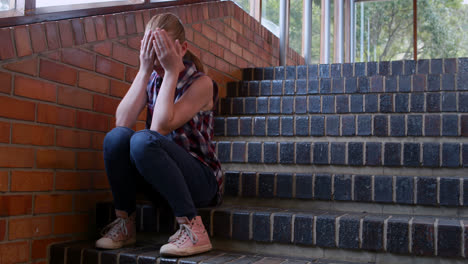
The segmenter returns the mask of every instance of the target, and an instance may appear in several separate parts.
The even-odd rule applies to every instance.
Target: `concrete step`
[[[289,173],[242,171],[225,171],[224,197],[245,198],[252,198],[248,201],[240,200],[234,200],[239,204],[247,204],[252,205],[252,199],[257,198],[263,200],[265,205],[267,201],[271,201],[268,206],[285,204],[284,208],[304,208],[304,206],[313,206],[315,201],[340,202],[343,207],[352,206],[351,202],[385,205],[385,209],[390,210],[392,205],[399,205],[398,209],[402,212],[402,206],[428,206],[427,211],[434,211],[433,207],[442,207],[455,208],[450,212],[454,215],[461,213],[456,208],[468,207],[468,177],[439,177],[417,176],[382,175],[315,173]],[[446,215],[451,210],[443,210]],[[384,210],[380,205],[377,210]],[[406,213],[415,212],[409,209]],[[366,208],[366,206],[359,206],[358,208]]]
[[[395,93],[426,92],[431,92],[435,93],[449,91],[464,91],[468,90],[466,80],[468,73],[463,72],[452,74],[420,74],[406,75],[384,76],[377,76],[343,77],[339,76],[333,77],[319,77],[315,76],[284,80],[272,80],[252,81],[246,80],[228,83],[227,92],[227,97],[267,96],[282,96],[324,94],[367,94],[386,93],[391,94]]]
[[[299,114],[281,115],[275,114],[260,116],[245,116],[215,117],[215,136],[225,136],[234,137],[238,136],[275,137],[281,136],[286,137],[322,137],[326,136],[333,137],[370,137],[374,136],[379,137],[468,137],[468,114],[446,113],[448,114],[432,114],[332,114],[328,115],[306,114]]]
[[[460,143],[458,139],[454,139],[449,142],[420,142],[406,138],[383,143],[378,140],[369,140],[359,141],[352,139],[337,142],[329,138],[318,141],[314,140],[275,138],[268,138],[264,140],[256,138],[249,138],[247,142],[234,139],[227,141],[219,141],[215,142],[218,157],[221,163],[256,164],[270,165],[274,164],[289,165],[302,165],[363,167],[416,168],[462,168],[468,166],[468,143]]]
[[[256,254],[222,250],[213,250],[209,252],[190,257],[176,258],[163,257],[159,255],[159,250],[162,244],[157,244],[152,240],[137,242],[136,245],[116,250],[102,250],[94,248],[93,242],[80,241],[69,243],[55,244],[51,246],[50,253],[50,264],[71,264],[75,263],[92,264],[110,264],[114,263],[129,264],[171,264],[175,263],[182,264],[220,264],[224,263],[237,264],[266,264],[270,263],[287,264],[310,264],[314,263],[321,264],[356,264],[373,263],[371,262],[354,262],[312,258],[300,258],[288,256],[277,256],[269,254]]]
[[[468,91],[462,92],[424,93],[419,92],[411,93],[398,93],[390,94],[386,93],[364,94],[299,95],[295,96],[280,96],[232,97],[221,98],[219,102],[219,114],[226,116],[239,115],[264,115],[273,114],[277,115],[306,114],[358,114],[365,113],[369,114],[382,113],[397,113],[401,114],[410,113],[451,113],[455,112],[464,113],[468,113]]]
[[[459,72],[468,72],[468,58],[459,58],[457,59],[443,59],[421,60],[416,61],[410,60],[403,61],[355,63],[333,64],[316,64],[296,66],[284,66],[261,68],[248,68],[243,70],[243,80],[272,80],[295,79],[304,79],[312,77],[323,77],[325,78],[375,76],[394,76],[398,75],[433,74],[437,75],[442,74],[451,74]]]
[[[468,218],[458,218],[439,216],[416,216],[392,214],[372,214],[365,212],[328,211],[324,210],[298,210],[275,208],[265,208],[242,206],[222,206],[218,208],[208,208],[198,209],[200,214],[207,229],[213,238],[233,241],[252,242],[275,245],[297,246],[307,248],[334,249],[360,251],[364,254],[368,252],[374,252],[420,256],[436,257],[440,260],[445,258],[459,260],[466,256],[465,251],[468,235]],[[176,230],[174,219],[171,213],[161,213],[151,205],[138,206],[138,230],[142,232],[161,231],[160,219],[172,219],[172,231]],[[112,220],[109,214],[108,221]]]

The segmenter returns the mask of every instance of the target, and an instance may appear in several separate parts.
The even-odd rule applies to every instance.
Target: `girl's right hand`
[[[155,57],[155,53],[153,47],[152,41],[153,39],[153,35],[151,30],[147,30],[149,31],[146,31],[144,36],[142,40],[141,39],[140,58],[140,71],[143,71],[144,73],[151,74],[153,70],[154,61]]]

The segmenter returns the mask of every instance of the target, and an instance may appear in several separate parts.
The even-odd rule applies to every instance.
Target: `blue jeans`
[[[153,190],[157,191],[170,205],[176,217],[186,216],[191,219],[197,215],[196,207],[203,207],[215,205],[215,199],[218,189],[217,182],[211,168],[201,162],[169,138],[151,130],[143,130],[136,132],[126,127],[117,127],[107,133],[104,142],[104,158],[105,166],[114,199],[115,209],[126,211],[129,215],[136,210],[136,192],[138,177],[143,177],[145,182],[149,183]]]

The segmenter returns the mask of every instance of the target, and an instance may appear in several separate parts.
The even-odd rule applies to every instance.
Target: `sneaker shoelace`
[[[121,230],[123,231],[125,235],[128,235],[128,231],[126,225],[127,220],[122,218],[118,218],[116,219],[105,227],[101,232],[101,235],[104,236],[116,237]]]
[[[188,236],[193,244],[195,244],[198,242],[198,238],[197,236],[192,230],[189,224],[180,224],[180,228],[176,233],[177,238],[173,241],[175,244],[180,245],[185,242],[186,237],[183,237],[184,234]]]

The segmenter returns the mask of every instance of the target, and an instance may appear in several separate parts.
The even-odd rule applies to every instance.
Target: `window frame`
[[[93,3],[85,4],[79,4],[64,6],[44,7],[36,8],[35,6],[36,0],[17,0],[16,2],[18,6],[15,9],[0,11],[0,28],[51,21],[76,18],[89,16],[102,15],[122,12],[135,11],[144,9],[165,7],[182,5],[205,2],[216,2],[221,0],[118,0],[110,2]],[[119,3],[119,5],[114,4]]]

